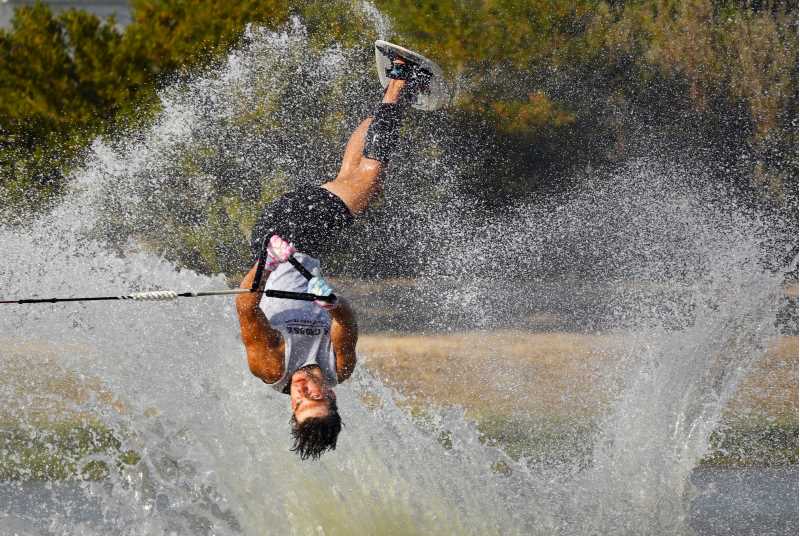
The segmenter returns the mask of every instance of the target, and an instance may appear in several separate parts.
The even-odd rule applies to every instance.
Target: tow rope
[[[334,295],[322,296],[310,293],[302,293],[269,289],[261,291],[239,288],[241,289],[232,289],[208,291],[196,291],[178,292],[170,290],[163,290],[131,293],[127,295],[59,298],[41,298],[10,300],[0,300],[0,304],[26,304],[96,301],[124,300],[143,301],[168,301],[180,298],[186,298],[243,294],[259,292],[268,297],[306,301],[320,301],[331,302],[335,300]]]
[[[132,293],[127,295],[59,298],[39,298],[8,300],[0,300],[0,304],[27,304],[96,301],[128,300],[137,301],[170,301],[179,298],[187,298],[254,293],[260,293],[267,297],[305,301],[320,301],[332,303],[337,299],[334,293],[326,296],[309,293],[285,291],[272,289],[260,290],[259,289],[264,272],[266,256],[262,254],[259,259],[253,284],[250,289],[243,288],[206,291],[194,291],[178,292],[171,290],[162,290]],[[294,256],[287,260],[309,281],[313,276]]]

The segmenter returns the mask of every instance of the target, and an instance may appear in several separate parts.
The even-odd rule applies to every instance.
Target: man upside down
[[[266,207],[253,229],[251,245],[255,256],[263,259],[264,271],[257,288],[310,293],[320,296],[332,296],[332,290],[320,273],[320,260],[334,251],[355,216],[362,214],[381,189],[380,177],[398,140],[400,122],[420,91],[426,91],[431,73],[410,60],[394,55],[386,76],[390,79],[382,100],[371,115],[358,126],[347,143],[340,171],[334,180],[316,187],[289,192]],[[342,423],[336,404],[335,387],[349,378],[355,368],[358,325],[354,311],[346,299],[337,296],[333,303],[318,300],[313,302],[264,297],[259,291],[237,296],[236,305],[250,372],[277,391],[290,396],[292,448],[302,459],[317,459],[327,450],[335,450]],[[259,268],[257,262],[241,282],[241,288],[252,288]],[[290,261],[298,262],[314,276],[308,280]]]

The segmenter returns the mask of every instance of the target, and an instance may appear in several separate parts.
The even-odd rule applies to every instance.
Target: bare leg
[[[341,166],[336,179],[326,184],[331,184],[337,180],[344,179],[353,173],[358,167],[363,157],[363,152],[365,144],[365,138],[368,128],[372,121],[371,117],[362,121],[356,129],[351,135],[346,146]]]
[[[372,199],[380,192],[381,186],[379,178],[384,166],[381,162],[363,156],[366,132],[372,120],[368,118],[361,123],[351,136],[346,146],[341,168],[335,179],[321,186],[330,191],[342,199],[352,213],[357,215],[365,211]],[[398,101],[402,89],[405,84],[404,80],[390,80],[382,102],[387,103],[394,103]]]

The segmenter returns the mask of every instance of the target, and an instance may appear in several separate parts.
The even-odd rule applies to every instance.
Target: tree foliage
[[[0,33],[0,184],[10,201],[41,198],[39,194],[58,190],[61,184],[61,170],[65,164],[63,154],[73,154],[95,134],[103,123],[114,118],[117,103],[128,99],[129,95],[120,91],[117,59],[120,52],[121,37],[110,22],[104,24],[85,12],[72,11],[56,18],[45,6],[38,5],[17,9],[11,30]]]
[[[533,0],[449,0],[409,3],[396,0],[377,0],[377,4],[391,15],[402,40],[442,60],[452,76],[460,80],[461,106],[489,120],[514,140],[527,137],[531,145],[551,142],[582,147],[604,146],[602,151],[569,153],[579,167],[602,156],[615,161],[635,153],[643,122],[674,141],[690,137],[683,145],[726,148],[721,158],[737,153],[746,154],[753,165],[741,172],[755,179],[752,185],[766,197],[782,200],[795,189],[797,152],[797,3],[776,1],[650,0],[628,2]],[[634,117],[635,124],[626,124],[625,116]],[[585,138],[574,145],[575,136]]]
[[[239,39],[247,23],[273,28],[283,26],[293,14],[306,20],[318,46],[335,41],[350,44],[363,40],[365,25],[350,2],[310,0],[290,2],[286,0],[221,2],[207,0],[135,0],[132,4],[134,22],[121,31],[112,19],[103,21],[85,11],[69,10],[57,16],[42,3],[16,8],[10,30],[0,29],[0,205],[15,208],[17,213],[29,210],[63,189],[67,173],[88,143],[98,135],[111,135],[124,125],[144,124],[158,109],[157,90],[160,86],[217,60]]]
[[[493,208],[582,179],[579,171],[659,150],[676,155],[702,151],[705,161],[717,166],[720,184],[732,184],[749,201],[790,207],[797,194],[797,5],[789,2],[736,0],[638,0],[633,2],[534,0],[375,0],[375,5],[391,19],[393,32],[386,36],[438,59],[453,81],[456,99],[449,111],[428,116],[426,124],[411,120],[402,154],[411,161],[422,152],[429,151],[432,171],[397,165],[393,173],[419,188],[435,180],[436,166],[446,166],[455,177],[453,187]],[[233,270],[245,254],[243,238],[254,215],[248,204],[264,201],[287,185],[304,184],[332,172],[351,123],[369,110],[362,97],[371,93],[371,43],[378,33],[362,3],[353,0],[133,0],[133,22],[124,29],[75,9],[56,16],[42,4],[17,8],[11,28],[0,31],[0,205],[6,215],[24,214],[64,189],[70,169],[79,164],[89,143],[100,136],[108,139],[151,123],[160,110],[159,92],[222,65],[231,46],[245,46],[247,24],[278,31],[302,22],[311,56],[272,64],[270,73],[253,80],[254,92],[241,95],[240,109],[228,124],[208,123],[208,132],[228,129],[229,139],[206,138],[182,149],[190,156],[173,158],[165,169],[149,170],[191,185],[196,177],[217,177],[208,195],[198,186],[197,206],[175,200],[157,218],[149,208],[119,224],[129,232],[139,232],[186,264],[209,272]],[[309,89],[314,64],[332,44],[346,50],[350,65],[317,90]],[[278,145],[295,167],[290,170],[267,152]],[[303,150],[311,144],[318,159],[312,163]],[[236,253],[217,250],[222,242],[235,245]],[[156,238],[162,229],[169,229],[170,244]]]

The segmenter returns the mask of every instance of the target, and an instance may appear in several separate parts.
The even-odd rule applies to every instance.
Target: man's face
[[[293,374],[290,390],[291,407],[297,422],[301,423],[309,417],[322,417],[328,414],[330,400],[335,399],[335,391],[325,384],[320,368],[303,368]]]

